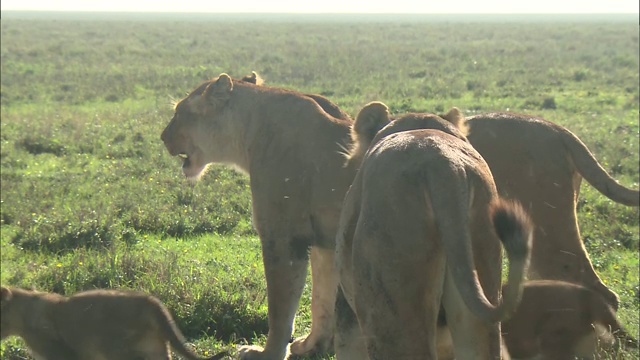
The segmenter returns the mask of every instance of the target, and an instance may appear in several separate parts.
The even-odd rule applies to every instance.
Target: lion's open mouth
[[[186,153],[180,153],[179,152],[178,157],[182,159],[183,162],[182,167],[185,168],[189,167],[190,163],[190,159],[188,154]]]
[[[204,161],[202,152],[198,148],[190,150],[182,149],[182,151],[177,151],[174,153],[182,162],[182,170],[185,176],[190,179],[198,179],[201,175],[207,164]]]

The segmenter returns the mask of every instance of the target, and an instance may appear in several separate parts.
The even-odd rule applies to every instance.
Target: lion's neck
[[[270,165],[277,166],[287,159],[297,157],[313,163],[319,149],[326,152],[334,148],[337,155],[341,150],[339,142],[349,137],[349,123],[338,121],[322,110],[315,101],[299,93],[273,88],[243,88],[239,86],[235,95],[236,103],[231,103],[229,109],[233,116],[233,122],[240,125],[233,131],[237,135],[232,143],[233,152],[235,157],[233,163],[244,172],[251,174],[251,168],[258,166],[262,168]]]

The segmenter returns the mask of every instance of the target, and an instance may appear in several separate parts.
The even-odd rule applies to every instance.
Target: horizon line
[[[41,9],[0,9],[0,12],[42,12],[65,13],[129,13],[176,14],[222,14],[245,15],[279,15],[283,14],[300,15],[630,15],[640,15],[640,12],[543,12],[441,12],[329,12],[303,12],[257,11],[253,12],[239,11],[191,11],[169,10],[88,10],[84,9],[80,10],[70,9],[61,10]]]

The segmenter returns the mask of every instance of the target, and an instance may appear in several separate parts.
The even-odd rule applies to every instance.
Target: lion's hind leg
[[[373,259],[363,254],[363,259],[354,268],[357,275],[355,297],[355,304],[357,316],[370,359],[432,360],[437,358],[436,339],[436,326],[444,277],[445,261],[441,248],[433,248],[431,252],[410,247],[398,252],[397,248],[377,253],[381,256]],[[407,256],[406,251],[412,252]]]
[[[335,306],[336,314],[335,353],[337,360],[368,360],[369,358],[366,350],[366,346],[355,313],[344,296],[342,289],[338,289]]]
[[[484,321],[477,317],[469,310],[457,289],[455,282],[452,276],[447,273],[442,300],[446,312],[447,322],[451,335],[454,349],[455,359],[460,360],[483,360],[495,359],[491,354],[495,353],[493,344],[500,344],[498,323],[491,324]]]

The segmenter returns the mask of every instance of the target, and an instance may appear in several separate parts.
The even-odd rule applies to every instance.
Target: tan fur
[[[599,292],[616,310],[619,303],[618,296],[604,284],[595,271],[580,237],[576,211],[581,182],[583,177],[601,193],[616,202],[630,206],[638,206],[640,202],[638,190],[628,189],[616,182],[602,167],[580,139],[564,127],[532,116],[509,113],[491,113],[469,117],[464,124],[468,127],[468,140],[488,163],[501,196],[517,200],[523,204],[536,224],[529,277],[563,280],[582,284]],[[323,106],[324,101],[318,101],[319,105]]]
[[[580,352],[578,348],[583,339],[592,337],[595,331],[594,324],[598,324],[607,329],[626,346],[637,348],[638,344],[636,340],[629,336],[616,319],[615,312],[601,295],[583,286],[560,281],[546,280],[539,280],[526,282],[520,305],[512,317],[502,324],[503,337],[511,355],[516,358],[530,357],[540,354],[549,359],[571,359]],[[596,345],[591,338],[590,355],[593,355]],[[602,337],[605,343],[607,338]]]
[[[175,324],[169,312],[159,300],[147,294],[109,290],[98,290],[82,292],[70,297],[66,297],[56,294],[1,287],[1,305],[0,330],[2,339],[11,336],[19,336],[24,340],[37,359],[52,360],[83,360],[87,359],[126,360],[146,359],[148,360],[171,359],[170,346],[186,359],[205,359],[198,356],[185,347],[185,339]],[[221,353],[207,359],[220,359],[227,354]]]
[[[253,80],[241,81],[233,80],[225,73],[217,78],[203,84],[176,105],[174,117],[162,133],[162,139],[171,155],[183,157],[183,172],[188,178],[197,179],[210,163],[223,163],[235,166],[250,176],[254,224],[261,240],[267,285],[269,312],[269,332],[265,349],[249,345],[240,349],[242,359],[283,359],[292,333],[294,316],[304,287],[310,252],[313,285],[312,294],[312,326],[310,336],[295,340],[290,349],[295,355],[329,350],[332,345],[335,297],[337,284],[334,262],[335,235],[343,198],[356,172],[356,168],[344,167],[344,157],[341,153],[348,146],[351,121],[337,119],[321,108],[315,100],[297,92],[252,84]]]
[[[341,287],[337,311],[340,317],[336,337],[336,356],[338,360],[377,359],[434,359],[436,355],[436,323],[441,299],[450,317],[456,359],[497,359],[501,354],[499,321],[510,314],[518,304],[521,287],[528,264],[532,225],[526,213],[516,204],[499,200],[488,166],[479,154],[471,147],[457,127],[436,115],[408,114],[389,124],[387,106],[376,102],[365,106],[357,117],[354,126],[354,152],[365,155],[351,154],[348,162],[361,161],[361,167],[345,199],[337,237],[337,262]],[[501,261],[501,241],[506,249],[510,265],[508,278],[513,288],[500,299]],[[465,121],[456,115],[456,124],[461,125]],[[376,133],[372,131],[385,123],[384,127]]]
[[[215,79],[200,86],[178,104],[174,118],[161,136],[171,155],[188,154],[190,160],[184,162],[183,169],[187,177],[198,178],[209,163],[215,162],[232,164],[251,175],[254,215],[262,221],[256,222],[263,244],[269,243],[272,250],[284,254],[282,263],[291,256],[287,244],[299,243],[306,238],[322,239],[327,246],[312,246],[313,295],[312,300],[312,329],[310,337],[297,339],[292,346],[292,353],[302,354],[325,348],[331,343],[331,327],[333,323],[332,285],[336,275],[330,261],[313,261],[314,248],[320,260],[330,255],[333,244],[326,240],[335,230],[343,196],[355,174],[355,164],[342,169],[344,158],[332,156],[352,147],[349,137],[350,117],[321,95],[305,94],[265,87],[263,91],[256,88],[253,74],[227,88],[227,97],[223,91],[217,101],[213,91],[204,96],[206,89],[220,87]],[[576,164],[597,162],[589,152],[574,152],[575,146],[563,146],[571,141],[555,136],[557,125],[549,126],[546,122],[535,120],[519,121],[520,115],[473,116],[469,122],[469,139],[490,165],[500,196],[516,199],[524,205],[536,224],[533,251],[533,276],[567,279],[589,286],[608,296],[611,303],[617,304],[617,296],[604,286],[593,269],[580,239],[576,221],[575,204],[584,167]],[[290,271],[282,264],[266,270],[272,301],[270,307],[275,315],[270,317],[269,352],[262,353],[248,349],[244,358],[278,358],[290,336],[292,316],[296,306],[291,304],[299,295],[301,264],[292,262],[296,270]],[[638,199],[637,191],[629,190],[631,197],[626,195],[605,172],[598,189],[616,201],[632,198]],[[323,182],[331,189],[328,197],[321,190]],[[502,126],[503,118],[513,120],[514,126]],[[287,204],[283,199],[298,199],[295,204]],[[283,302],[275,292],[285,293]],[[268,187],[277,185],[271,196]],[[291,182],[291,173],[300,181]],[[303,163],[304,158],[311,159],[312,163]],[[272,258],[266,257],[265,267]]]
[[[448,111],[446,114],[442,115],[442,118],[447,120],[460,130],[463,135],[467,136],[469,131],[466,119],[462,113],[458,108],[454,107]]]
[[[567,129],[547,121],[529,116],[509,113],[494,113],[468,118],[469,132],[468,139],[489,164],[501,196],[519,200],[530,214],[536,226],[529,279],[557,279],[581,284],[597,291],[617,310],[619,301],[617,295],[606,287],[593,268],[580,237],[576,211],[582,176],[604,195],[619,203],[638,207],[640,199],[638,191],[625,188],[616,182],[600,165],[585,145]]]
[[[374,101],[366,105],[358,114],[351,130],[352,143],[350,151],[346,154],[347,160],[347,164],[352,164],[352,166],[359,166],[370,144],[377,142],[376,140],[391,133],[405,131],[413,129],[432,129],[444,131],[466,142],[465,133],[467,129],[464,118],[457,108],[453,108],[445,115],[441,117],[430,114],[423,114],[411,113],[402,116],[402,121],[395,122],[391,122],[389,112],[387,107],[384,103]]]
[[[467,119],[468,139],[489,165],[500,196],[517,200],[526,208],[535,225],[535,230],[529,279],[555,279],[578,283],[593,289],[602,294],[616,310],[619,303],[618,296],[605,285],[594,270],[580,236],[576,210],[582,177],[609,199],[625,205],[639,207],[640,197],[638,190],[629,189],[617,183],[602,167],[580,139],[564,127],[533,116],[509,113],[492,113],[473,116]],[[341,111],[327,99],[317,95],[307,95],[315,100],[323,109],[338,118],[349,119],[348,115]]]
[[[330,115],[338,119],[342,119],[351,122],[351,118],[347,113],[343,111],[335,104],[325,97],[321,95],[315,94],[303,94],[316,102],[322,109]],[[249,82],[258,85],[264,84],[263,78],[258,75],[254,70],[251,75],[247,75],[242,78],[243,81]]]
[[[256,85],[263,85],[264,81],[254,70],[250,75],[245,76],[240,80],[255,84]]]
[[[590,359],[597,355],[597,343],[606,344],[610,349],[613,337],[617,340],[620,346],[638,348],[638,342],[626,332],[617,320],[614,310],[599,293],[580,285],[554,280],[535,280],[526,282],[520,303],[513,315],[502,323],[502,334],[503,340],[511,356],[518,359],[538,358],[560,360],[572,360],[576,356]],[[438,325],[438,359],[453,359],[453,347],[446,325],[446,319],[441,318]],[[508,291],[510,285],[504,285],[503,292]]]

